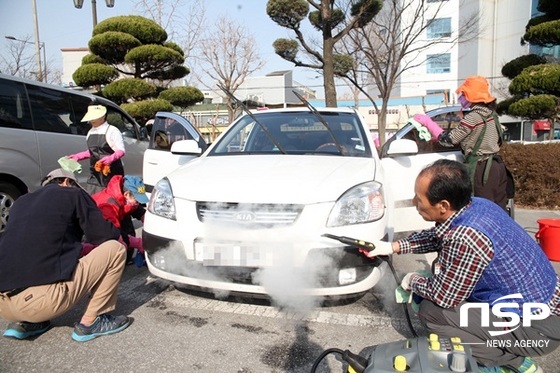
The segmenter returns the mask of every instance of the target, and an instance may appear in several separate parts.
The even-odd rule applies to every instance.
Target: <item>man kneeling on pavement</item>
[[[405,290],[413,292],[420,302],[418,315],[430,333],[451,337],[459,337],[463,343],[469,344],[482,372],[543,372],[532,358],[553,352],[560,344],[560,278],[540,247],[533,238],[495,203],[486,199],[471,196],[471,184],[466,166],[458,162],[447,160],[439,160],[422,170],[415,181],[413,204],[424,220],[435,222],[435,226],[394,242],[374,242],[376,249],[363,253],[369,257],[381,255],[438,252],[438,257],[433,276],[424,276],[416,272],[408,273],[403,279],[401,285]],[[493,313],[496,304],[503,314]],[[467,317],[461,314],[468,311]]]
[[[121,232],[105,219],[92,198],[77,182],[74,174],[62,169],[56,169],[48,174],[37,191],[22,196],[14,203],[6,229],[0,239],[0,317],[11,322],[3,336],[23,339],[44,333],[50,328],[50,320],[65,313],[87,296],[86,309],[79,323],[75,324],[72,338],[79,342],[85,342],[100,336],[120,332],[130,325],[128,316],[115,316],[108,314],[115,309],[119,283],[125,266],[126,248],[117,241]],[[95,250],[80,259],[84,234],[87,241],[99,246]]]

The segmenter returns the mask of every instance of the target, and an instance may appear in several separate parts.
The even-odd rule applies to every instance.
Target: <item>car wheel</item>
[[[0,233],[4,231],[9,217],[9,212],[15,201],[20,195],[21,197],[21,192],[17,188],[10,184],[5,182],[0,182]]]

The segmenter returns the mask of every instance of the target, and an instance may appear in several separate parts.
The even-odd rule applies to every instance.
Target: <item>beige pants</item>
[[[124,246],[117,241],[111,240],[100,245],[87,255],[81,258],[71,279],[67,281],[44,285],[30,287],[18,294],[10,298],[0,294],[0,317],[12,322],[24,321],[29,322],[41,322],[50,320],[65,313],[78,303],[85,296],[90,295],[87,301],[85,315],[94,318],[115,309],[117,299],[118,287],[125,265],[126,251]]]

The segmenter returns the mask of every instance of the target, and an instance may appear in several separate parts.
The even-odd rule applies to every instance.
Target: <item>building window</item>
[[[428,39],[443,38],[451,36],[451,18],[436,18],[428,21],[427,30],[427,35]]]
[[[427,55],[427,73],[429,74],[446,73],[450,73],[450,68],[451,58],[450,54],[436,54],[432,55]]]
[[[445,89],[446,90],[438,89],[435,89],[431,90],[426,90],[426,94],[429,95],[434,95],[441,94],[443,97],[444,95],[447,102],[448,102],[450,98],[449,95],[449,90]]]

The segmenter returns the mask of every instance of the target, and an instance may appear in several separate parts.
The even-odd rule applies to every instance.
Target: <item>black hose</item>
[[[391,256],[386,256],[388,257],[378,257],[381,259],[385,261],[388,265],[397,283],[397,286],[399,286],[401,282],[401,280],[399,280],[398,276],[394,267],[392,264],[392,260]],[[410,330],[414,337],[418,337],[418,336],[413,326],[407,305],[407,303],[403,303],[403,306],[408,326]]]
[[[340,349],[336,348],[329,348],[321,353],[321,354],[315,361],[311,369],[311,373],[315,373],[318,366],[323,359],[329,354],[334,352],[338,353],[342,356],[344,353],[345,352]]]

